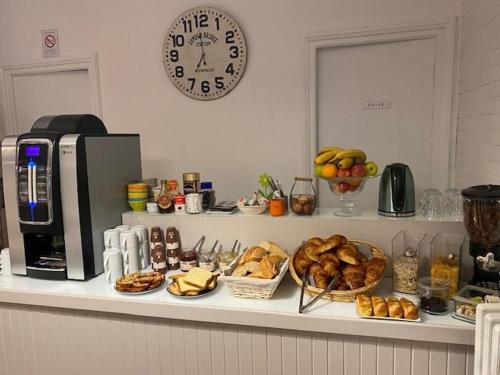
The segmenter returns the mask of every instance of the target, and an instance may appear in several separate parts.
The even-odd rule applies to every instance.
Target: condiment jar
[[[200,191],[200,174],[197,172],[189,172],[183,174],[183,189],[184,195],[195,193],[199,193]]]
[[[419,308],[423,311],[428,313],[437,315],[446,314],[448,311],[448,292],[449,284],[448,280],[444,280],[430,277],[426,277],[418,279],[417,289],[419,304]]]
[[[316,206],[317,199],[316,195],[316,191],[312,182],[312,178],[295,177],[295,181],[292,187],[289,198],[289,204],[290,208],[295,214],[300,215],[312,215],[315,210]]]
[[[186,272],[187,272],[192,268],[197,266],[197,251],[194,249],[186,249],[181,252],[180,259],[180,267],[181,271]]]
[[[393,279],[393,290],[399,292],[413,294],[417,294],[417,282],[422,272],[423,247],[426,234],[423,232],[417,232],[404,230],[399,232],[392,240],[392,257]]]
[[[157,195],[156,200],[160,213],[169,213],[174,212],[174,199],[173,201],[174,196],[169,188],[169,180],[162,180],[162,188],[159,194]]]
[[[216,269],[217,256],[217,252],[210,250],[212,249],[205,249],[200,251],[198,263],[200,268],[205,269],[212,272]]]
[[[167,257],[163,235],[162,230],[156,226],[151,229],[150,243],[151,255],[151,262],[153,271],[157,271],[163,273],[167,273]]]
[[[270,202],[269,207],[269,211],[271,216],[283,216],[285,213],[285,198],[272,198]]]
[[[431,240],[431,256],[430,275],[432,279],[439,279],[448,281],[449,287],[448,297],[451,297],[457,293],[458,289],[460,269],[460,257],[461,247],[464,240],[464,235],[443,233],[439,233]]]
[[[212,188],[212,182],[201,182],[201,193],[203,198],[202,199],[202,206],[203,210],[207,210],[212,208],[215,205],[216,201],[215,192]]]

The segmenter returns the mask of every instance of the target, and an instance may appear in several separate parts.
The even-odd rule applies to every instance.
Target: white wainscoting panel
[[[214,324],[106,313],[0,303],[0,375],[51,375],[55,374],[152,375],[166,374],[185,375],[272,375],[276,374],[291,375],[393,375],[473,375],[473,347],[404,340],[382,339],[360,336],[336,335],[254,327]]]

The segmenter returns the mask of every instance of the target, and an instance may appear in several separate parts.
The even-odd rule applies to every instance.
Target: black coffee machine
[[[480,185],[470,187],[462,190],[464,213],[464,224],[470,239],[470,248],[469,252],[474,260],[474,274],[471,284],[492,289],[499,290],[500,276],[500,185]]]

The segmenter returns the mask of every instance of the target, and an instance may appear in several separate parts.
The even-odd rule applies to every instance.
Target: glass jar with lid
[[[188,173],[183,173],[183,189],[184,195],[195,193],[200,193],[200,173],[198,172],[186,172]]]
[[[431,244],[430,275],[432,280],[443,280],[447,281],[449,286],[448,295],[450,297],[456,294],[458,289],[460,270],[460,257],[461,249],[464,239],[464,235],[443,233],[439,233],[432,239]]]
[[[448,313],[448,304],[449,296],[448,298],[449,280],[438,279],[430,277],[423,277],[418,280],[417,288],[419,307],[422,311],[432,314],[439,315]]]
[[[399,292],[413,294],[417,294],[417,284],[418,278],[422,276],[422,262],[425,252],[424,244],[425,246],[426,233],[413,231],[404,230],[399,232],[392,240],[392,258],[393,280],[393,290]]]

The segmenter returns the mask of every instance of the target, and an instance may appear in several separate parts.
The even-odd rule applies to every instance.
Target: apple
[[[378,171],[378,167],[374,162],[370,161],[369,161],[365,163],[366,175],[371,177],[376,175]]]
[[[350,183],[349,191],[353,192],[357,190],[359,188],[360,184]]]
[[[343,182],[342,182],[335,185],[335,189],[338,193],[342,194],[346,193],[349,189],[350,187],[349,183]]]
[[[349,177],[351,176],[351,172],[350,169],[347,169],[339,168],[337,174],[338,177]]]
[[[319,177],[323,176],[322,175],[322,167],[324,166],[320,165],[316,165],[315,168],[315,175]]]
[[[358,164],[353,165],[350,170],[351,171],[351,175],[357,177],[362,177],[366,175],[366,169],[364,165]]]

